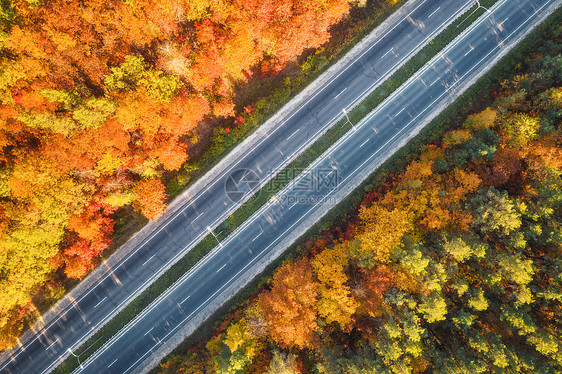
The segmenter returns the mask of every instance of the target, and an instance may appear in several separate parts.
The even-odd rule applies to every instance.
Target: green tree
[[[474,217],[474,224],[478,226],[483,233],[487,234],[496,233],[507,236],[515,230],[519,229],[521,225],[521,217],[520,210],[516,203],[504,192],[499,191],[494,188],[486,190],[481,190],[471,201],[473,207]]]
[[[292,354],[280,352],[279,350],[274,350],[272,358],[270,362],[269,368],[267,372],[269,374],[298,374],[299,372],[296,366],[296,356]]]
[[[85,129],[96,129],[109,117],[115,113],[115,106],[113,102],[106,98],[96,98],[92,97],[83,104],[74,109],[73,114],[73,118]]]
[[[512,308],[508,306],[501,306],[501,319],[505,321],[511,325],[519,334],[524,335],[528,335],[534,333],[537,329],[536,325],[532,320],[529,314],[529,308]]]
[[[505,121],[503,127],[510,138],[509,140],[510,144],[517,146],[523,146],[528,144],[532,140],[536,139],[540,126],[540,122],[538,118],[530,116],[526,114],[515,114]]]

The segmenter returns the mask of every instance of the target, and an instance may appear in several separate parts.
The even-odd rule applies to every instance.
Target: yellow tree
[[[318,312],[320,316],[325,318],[328,323],[336,322],[345,331],[350,330],[352,323],[352,317],[358,305],[357,301],[353,297],[347,284],[349,280],[344,270],[349,260],[349,256],[345,248],[341,245],[337,245],[333,248],[325,249],[314,258],[311,264],[316,276],[320,283],[318,290],[320,297],[318,301]]]
[[[414,228],[413,221],[414,217],[405,207],[401,206],[394,208],[387,208],[377,203],[369,207],[361,207],[359,216],[361,221],[359,232],[356,237],[360,243],[358,251],[360,256],[365,256],[367,261],[372,260],[379,262],[385,263],[389,261],[394,250],[401,246],[401,238],[408,232]]]

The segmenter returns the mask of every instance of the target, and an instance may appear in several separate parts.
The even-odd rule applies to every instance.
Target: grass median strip
[[[301,155],[274,178],[253,198],[235,212],[216,229],[217,239],[213,235],[209,235],[173,266],[116,316],[105,325],[81,347],[74,352],[82,362],[91,355],[152,302],[162,293],[216,246],[216,240],[221,240],[227,237],[248,218],[303,170],[351,128],[346,118],[335,125]],[[448,44],[483,13],[484,9],[474,6],[440,34],[354,109],[349,113],[349,117],[352,122],[357,122],[370,112]],[[79,365],[76,357],[70,356],[53,373],[70,373]],[[484,7],[490,7],[499,0],[486,0],[481,2]]]

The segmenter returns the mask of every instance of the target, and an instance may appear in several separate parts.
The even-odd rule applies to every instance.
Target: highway
[[[252,150],[236,159],[228,160],[232,163],[225,172],[217,176],[198,194],[176,213],[161,220],[161,227],[116,265],[112,267],[93,285],[56,318],[12,350],[7,351],[0,356],[0,373],[48,373],[64,359],[68,357],[96,331],[168,268],[204,238],[214,228],[233,212],[249,197],[251,190],[263,185],[279,170],[293,159],[343,116],[343,109],[349,110],[358,103],[450,23],[475,3],[471,0],[424,0],[417,2],[409,14],[402,18],[373,44],[368,46],[356,59],[336,74],[289,115],[271,132],[263,136]],[[208,297],[210,289],[193,285],[188,288],[201,297]],[[121,372],[126,361],[122,360],[110,368],[105,368],[98,372]],[[227,278],[230,271],[222,273],[218,272],[214,281],[218,284]],[[251,174],[240,173],[236,170],[252,170]],[[264,238],[256,240],[255,244],[262,244]]]
[[[445,102],[452,91],[468,82],[500,54],[507,44],[529,31],[530,23],[551,4],[560,4],[560,0],[501,0],[473,25],[371,113],[331,147],[294,181],[265,205],[199,263],[195,268],[184,276],[92,356],[85,361],[76,373],[136,373],[149,371],[147,361],[155,350],[168,342],[171,337],[233,282],[268,255],[276,243],[292,234],[296,226],[320,208],[322,200],[328,199],[356,178],[363,179],[369,175],[365,166],[380,154],[393,151],[400,139],[408,136],[431,110]]]

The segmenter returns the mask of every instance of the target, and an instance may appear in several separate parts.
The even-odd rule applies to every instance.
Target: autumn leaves
[[[562,296],[561,227],[562,184],[560,179],[562,162],[560,123],[562,103],[558,68],[553,68],[551,56],[545,55],[529,60],[529,73],[511,78],[487,103],[491,106],[468,117],[433,143],[422,147],[420,155],[398,174],[390,174],[383,185],[366,195],[356,216],[343,230],[339,227],[323,233],[323,237],[307,241],[298,252],[300,256],[283,264],[275,272],[270,283],[240,309],[205,346],[184,358],[174,358],[184,368],[191,367],[217,372],[277,373],[279,367],[289,373],[427,372],[446,373],[557,371],[562,364],[562,343],[557,334]],[[170,361],[162,367],[162,372],[171,373],[175,364]],[[558,53],[560,45],[553,42],[551,52]]]
[[[348,12],[348,2],[343,0],[317,1],[143,1],[58,1],[44,2],[15,1],[2,3],[0,41],[0,175],[0,250],[2,254],[0,286],[4,291],[0,299],[0,314],[8,317],[0,319],[0,328],[11,329],[0,348],[4,348],[23,326],[12,317],[29,301],[42,284],[50,279],[81,278],[97,265],[99,257],[112,243],[115,213],[129,214],[133,208],[149,219],[157,219],[165,209],[166,195],[163,177],[180,169],[187,159],[187,149],[195,138],[194,130],[203,119],[235,116],[234,87],[243,84],[262,63],[280,68],[308,48],[314,48],[329,39],[328,28]]]

